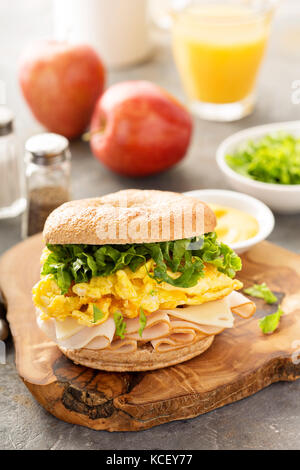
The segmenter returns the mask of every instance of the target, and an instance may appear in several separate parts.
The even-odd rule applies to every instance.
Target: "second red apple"
[[[160,172],[179,162],[185,155],[190,142],[192,130],[192,119],[187,110],[173,97],[160,87],[150,82],[142,81],[132,81],[117,84],[109,88],[97,102],[91,124],[91,148],[94,154],[98,159],[112,170],[123,175],[134,176],[144,176]]]

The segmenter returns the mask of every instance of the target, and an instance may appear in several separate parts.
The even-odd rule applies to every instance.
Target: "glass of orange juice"
[[[185,90],[189,100],[191,110],[197,115],[205,119],[220,121],[232,121],[237,120],[251,113],[255,103],[255,88],[258,72],[263,59],[269,35],[271,21],[274,8],[274,0],[190,0],[183,9],[174,16],[172,32],[174,58]]]

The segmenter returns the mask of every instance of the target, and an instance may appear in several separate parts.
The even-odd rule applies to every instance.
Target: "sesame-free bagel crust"
[[[216,224],[216,219],[212,210],[203,202],[198,199],[177,193],[153,190],[138,190],[133,189],[122,191],[97,198],[67,202],[52,212],[46,222],[43,233],[46,244],[89,244],[94,245],[117,244],[146,243],[168,241],[193,237],[214,231]]]

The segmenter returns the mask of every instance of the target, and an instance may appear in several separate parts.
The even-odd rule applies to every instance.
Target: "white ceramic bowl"
[[[257,140],[268,134],[276,133],[282,131],[300,138],[300,121],[293,121],[291,122],[275,123],[246,129],[231,136],[221,143],[217,151],[217,163],[222,172],[225,176],[227,181],[233,189],[249,194],[258,198],[275,211],[282,213],[295,213],[300,212],[300,185],[287,185],[264,183],[250,179],[239,174],[229,167],[225,159],[226,155],[234,153],[242,144],[250,140]]]
[[[248,213],[256,218],[259,224],[259,233],[254,237],[245,241],[233,244],[230,246],[239,254],[245,252],[260,242],[266,239],[272,233],[275,223],[274,216],[270,209],[263,203],[255,198],[241,193],[225,190],[210,189],[208,190],[197,190],[184,193],[187,195],[196,197],[209,204],[209,203],[221,205],[234,208]]]

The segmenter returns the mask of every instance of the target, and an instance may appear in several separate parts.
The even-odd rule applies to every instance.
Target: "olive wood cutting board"
[[[216,338],[211,348],[202,355],[183,364],[156,371],[133,373],[114,373],[102,372],[76,365],[62,355],[54,343],[48,340],[36,326],[34,309],[31,299],[31,288],[39,278],[39,259],[43,244],[41,235],[37,235],[14,247],[0,259],[0,287],[8,309],[7,315],[16,349],[16,367],[25,384],[40,404],[52,414],[62,420],[99,430],[118,431],[132,431],[146,429],[169,421],[191,418],[251,395],[277,381],[293,381],[300,377],[300,363],[297,359],[300,347],[300,256],[267,242],[262,243],[243,256],[243,271],[239,277],[246,286],[265,281],[277,295],[287,315],[282,318],[280,327],[273,335],[263,336],[258,325],[258,319],[277,310],[278,305],[266,305],[263,301],[256,299],[257,311],[254,318],[246,320],[236,318],[236,327],[226,331]]]

